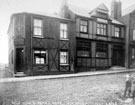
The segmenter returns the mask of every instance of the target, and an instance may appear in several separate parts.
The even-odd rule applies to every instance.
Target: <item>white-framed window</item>
[[[87,33],[88,33],[88,22],[83,20],[81,20],[80,23],[80,32]]]
[[[47,64],[47,51],[45,50],[40,50],[36,49],[35,51],[34,49],[34,64]]]
[[[97,24],[97,34],[100,35],[107,35],[107,25],[106,24],[98,23]]]
[[[44,36],[42,34],[43,25],[41,24],[43,24],[41,19],[35,19],[33,20],[33,24],[34,30],[33,28],[34,33],[33,31],[34,36],[38,36],[37,37],[39,36],[40,37]]]
[[[60,23],[60,39],[68,39],[68,33],[67,24],[65,23]]]
[[[60,64],[68,64],[68,51],[60,51]]]
[[[120,37],[120,28],[119,27],[115,27],[114,31],[115,33],[114,32],[114,37]]]
[[[133,31],[133,40],[135,40],[135,28]]]

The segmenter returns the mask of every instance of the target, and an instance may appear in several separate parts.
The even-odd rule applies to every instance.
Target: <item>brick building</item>
[[[114,66],[125,66],[125,26],[115,18],[118,14],[115,8],[119,6],[115,5],[112,1],[112,16],[109,16],[109,11],[103,3],[91,11],[89,10],[82,9],[78,7],[68,4],[66,0],[63,0],[63,2],[60,9],[59,16],[52,16],[44,14],[22,13],[13,14],[11,18],[10,24],[8,32],[9,38],[9,67],[16,75],[19,71],[27,75],[38,75],[64,73],[68,73],[84,71],[102,70]]]
[[[121,11],[121,2],[118,2],[116,6],[116,1],[112,1],[111,6],[111,16],[109,16],[109,11],[105,5],[103,4],[100,5],[93,10],[92,11],[83,9],[69,4],[65,0],[62,4],[60,14],[62,17],[74,20],[76,21],[76,47],[76,67],[78,71],[90,71],[94,69],[95,70],[108,68],[112,66],[124,66],[125,64],[125,28],[123,24],[117,20],[120,15]]]
[[[75,33],[75,21],[70,20],[68,19],[64,19],[57,16],[43,15],[28,13],[16,13],[18,14],[13,14],[11,18],[11,21],[8,32],[9,38],[9,66],[13,73],[18,74],[16,73],[20,73],[28,75],[53,74],[69,72],[73,72],[73,62],[75,55]]]
[[[122,15],[120,19],[119,17],[119,19],[122,23],[126,25],[126,57],[125,55],[126,59],[126,67],[130,68],[134,68],[135,66],[135,5],[131,5],[133,6],[129,7],[126,9],[122,11]]]

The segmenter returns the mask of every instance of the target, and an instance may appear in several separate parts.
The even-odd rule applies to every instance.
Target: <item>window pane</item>
[[[34,19],[34,35],[42,35],[42,20],[38,19]]]
[[[97,25],[97,34],[103,35],[107,35],[106,34],[107,29],[105,28],[107,28],[106,25],[99,23]]]
[[[82,21],[81,19],[80,26],[80,31],[83,32],[87,32],[88,25],[87,21]]]
[[[47,55],[45,50],[34,50],[34,58],[35,64],[45,64],[47,60]]]
[[[40,58],[36,57],[36,64],[40,64]]]
[[[60,38],[63,39],[67,39],[67,24],[63,23],[61,23],[60,26]]]
[[[133,30],[133,40],[135,40],[135,30]]]
[[[44,62],[44,58],[41,58],[41,64],[42,64],[46,63]]]
[[[60,52],[60,63],[62,63],[67,64],[68,60],[68,57],[67,52]]]

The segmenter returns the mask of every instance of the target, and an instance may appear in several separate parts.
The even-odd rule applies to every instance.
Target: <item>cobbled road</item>
[[[105,75],[89,76],[81,77],[63,78],[57,79],[37,80],[18,82],[4,83],[0,83],[0,105],[132,105],[133,103],[134,102],[125,103],[124,101],[123,94],[125,83],[124,77],[127,73],[123,73],[119,74],[111,74]],[[135,73],[132,73],[133,76],[135,76]]]

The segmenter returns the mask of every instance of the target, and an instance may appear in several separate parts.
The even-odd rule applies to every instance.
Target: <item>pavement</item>
[[[96,71],[86,72],[82,72],[71,74],[67,74],[53,75],[38,76],[21,77],[17,78],[16,77],[8,78],[0,78],[0,83],[11,82],[27,81],[34,80],[49,79],[53,79],[68,78],[80,77],[89,76],[104,75],[110,74],[121,73],[135,72],[135,69],[130,69],[122,68],[118,68],[112,67],[114,68],[110,68],[109,70]]]

